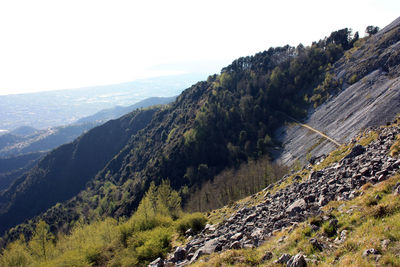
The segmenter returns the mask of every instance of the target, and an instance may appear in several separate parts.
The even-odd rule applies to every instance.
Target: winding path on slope
[[[282,112],[279,112],[282,114],[293,121],[297,124],[301,126],[318,134],[329,141],[333,143],[337,146],[341,146],[341,144],[322,132],[306,124],[302,123],[296,119]]]

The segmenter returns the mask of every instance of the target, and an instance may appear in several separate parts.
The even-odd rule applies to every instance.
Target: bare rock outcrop
[[[370,38],[360,47],[349,55],[342,57],[333,67],[332,74],[335,79],[343,81],[342,85],[338,93],[316,109],[311,111],[309,116],[304,123],[342,143],[348,142],[362,131],[370,127],[375,127],[391,121],[400,113],[400,17]],[[317,157],[328,153],[336,148],[334,144],[326,140],[319,135],[299,125],[294,124],[283,127],[276,131],[275,136],[283,145],[283,150],[278,152],[274,156],[278,162],[287,165],[291,165],[297,160],[305,164],[307,154]],[[358,81],[350,85],[349,81],[351,77]]]

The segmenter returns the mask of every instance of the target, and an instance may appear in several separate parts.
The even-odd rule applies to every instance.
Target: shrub
[[[315,217],[314,217],[310,219],[309,220],[310,225],[314,225],[318,227],[320,227],[322,225],[323,221],[321,217],[319,216]]]
[[[168,252],[170,248],[170,243],[172,235],[170,228],[158,227],[152,230],[146,231],[133,234],[129,241],[129,247],[134,250],[134,255],[139,261],[143,263],[152,261],[158,257],[164,257]]]
[[[365,202],[366,206],[371,207],[369,206],[374,206],[378,204],[378,199],[375,197],[371,195],[371,196],[368,197]]]
[[[102,254],[101,249],[100,247],[91,247],[87,249],[85,253],[85,258],[88,263],[92,265],[99,266],[105,260]]]
[[[204,227],[206,223],[207,220],[202,213],[194,213],[193,214],[189,214],[185,215],[180,219],[178,220],[176,224],[176,228],[179,233],[183,234],[189,229],[193,229],[191,230],[195,233],[200,232]]]
[[[312,228],[310,226],[306,226],[302,232],[302,236],[305,237],[311,237],[312,233]]]
[[[136,231],[144,231],[153,229],[160,226],[168,227],[172,224],[172,220],[171,217],[158,214],[155,215],[147,218],[140,216],[136,216],[136,213],[133,218],[133,223],[135,232]]]
[[[357,74],[353,74],[350,78],[348,82],[350,83],[348,84],[353,84],[357,82],[358,81],[358,77]]]

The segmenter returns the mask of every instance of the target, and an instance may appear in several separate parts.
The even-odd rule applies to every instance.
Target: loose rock
[[[306,261],[303,255],[299,253],[291,258],[287,263],[287,267],[306,267],[307,265]]]

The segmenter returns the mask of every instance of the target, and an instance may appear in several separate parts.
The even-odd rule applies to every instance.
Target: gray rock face
[[[398,37],[400,26],[398,19],[389,26],[392,31],[382,30],[367,40],[366,44],[352,55],[351,59],[343,58],[333,65],[333,75],[339,80],[348,81],[349,75],[357,75],[358,81],[351,85],[344,82],[343,86],[338,94],[332,97],[325,103],[314,110],[310,111],[310,115],[303,123],[325,133],[340,143],[345,143],[350,141],[361,131],[366,128],[379,126],[394,119],[400,111],[400,42]],[[283,145],[283,151],[276,154],[274,158],[280,163],[291,166],[297,159],[306,164],[306,156],[308,152],[315,157],[328,153],[335,149],[335,145],[325,140],[319,135],[299,125],[288,125],[276,131],[275,135]],[[387,39],[387,45],[377,45],[376,43],[383,39]],[[397,33],[392,35],[393,29],[397,29]],[[365,66],[365,62],[370,63]],[[323,142],[319,142],[320,138]]]
[[[206,242],[205,242],[201,249],[202,249],[203,254],[210,254],[216,251],[216,248],[217,250],[219,240],[217,238],[215,239],[210,240]]]
[[[249,248],[256,247],[262,244],[269,236],[285,227],[290,227],[311,217],[322,213],[320,209],[330,201],[339,199],[346,200],[351,199],[358,195],[357,190],[367,182],[374,184],[384,180],[399,171],[400,163],[398,159],[390,157],[388,151],[400,131],[400,127],[386,127],[378,130],[380,134],[377,140],[364,147],[364,152],[360,154],[356,153],[351,157],[344,158],[338,162],[317,172],[312,172],[309,177],[301,182],[297,181],[278,191],[266,195],[263,202],[255,206],[243,208],[239,210],[229,218],[217,225],[209,225],[199,234],[194,236],[184,248],[186,258],[182,258],[181,248],[177,248],[174,254],[166,262],[179,262],[179,266],[194,262],[202,255],[230,249]],[[293,256],[283,255],[280,262],[292,266],[306,266],[304,258],[300,255]],[[323,216],[323,221],[328,221],[332,230],[337,228],[337,220],[331,219],[327,216]],[[323,244],[310,238],[310,242],[317,250],[324,250]],[[342,243],[346,238],[346,231],[342,231],[336,243]],[[275,186],[285,181],[285,178],[274,184]],[[273,254],[266,253],[265,261]],[[400,185],[396,185],[393,189],[395,192]],[[365,253],[374,254],[374,250]],[[378,181],[377,176],[381,177]]]

